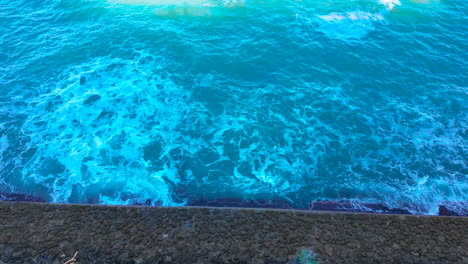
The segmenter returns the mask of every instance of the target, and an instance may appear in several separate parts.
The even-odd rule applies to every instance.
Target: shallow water
[[[126,204],[140,203],[150,199],[166,205],[182,205],[191,200],[226,198],[287,200],[296,207],[306,207],[309,202],[320,199],[383,203],[391,207],[405,208],[416,213],[434,214],[440,201],[463,202],[468,198],[467,118],[468,5],[466,1],[394,0],[273,1],[199,0],[46,0],[42,1],[0,0],[0,191],[28,193],[55,202]]]

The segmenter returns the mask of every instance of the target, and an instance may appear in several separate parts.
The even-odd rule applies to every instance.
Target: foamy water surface
[[[304,1],[282,0],[261,1],[251,0],[48,0],[42,1],[0,0],[0,191],[29,193],[52,202],[126,204],[143,203],[148,199],[170,206],[187,204],[190,200],[226,198],[287,200],[299,209],[318,199],[382,203],[392,207],[404,208],[416,213],[434,214],[440,201],[466,202],[468,195],[467,132],[468,28],[466,1],[404,0],[318,0]]]

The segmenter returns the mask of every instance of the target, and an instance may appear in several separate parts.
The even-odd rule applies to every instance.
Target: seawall
[[[152,207],[81,205],[36,203],[0,202],[0,263],[63,263],[77,252],[77,263],[286,263],[303,249],[312,249],[320,263],[468,263],[468,217],[456,217],[368,214],[261,209],[183,207]]]

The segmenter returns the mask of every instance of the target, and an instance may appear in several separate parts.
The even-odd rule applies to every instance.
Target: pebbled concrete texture
[[[311,249],[320,263],[468,263],[468,217],[456,217],[369,214],[262,209],[185,207],[152,207],[85,205],[10,202],[0,202],[0,263],[63,263],[77,252],[77,263],[287,263],[303,249]]]

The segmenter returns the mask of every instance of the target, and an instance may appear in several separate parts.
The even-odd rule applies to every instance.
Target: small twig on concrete
[[[65,262],[64,264],[72,264],[76,263],[76,257],[78,253],[78,251],[74,254],[73,258]]]

